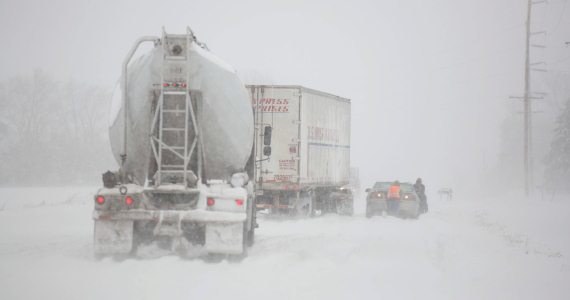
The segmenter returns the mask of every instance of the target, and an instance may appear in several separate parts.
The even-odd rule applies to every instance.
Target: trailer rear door
[[[256,183],[261,184],[264,189],[297,189],[299,177],[300,117],[299,111],[300,105],[300,89],[296,87],[248,86],[248,90],[253,104],[255,115],[256,149]],[[271,148],[271,156],[264,155],[264,132],[269,125],[272,129]]]

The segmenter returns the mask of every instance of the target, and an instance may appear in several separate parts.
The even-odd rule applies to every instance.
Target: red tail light
[[[134,199],[130,196],[126,196],[125,199],[125,204],[129,206],[133,205],[134,201]]]
[[[236,199],[235,201],[238,206],[243,206],[244,202],[244,200],[242,199]]]
[[[105,198],[102,196],[98,196],[96,197],[96,201],[99,205],[103,205],[105,202]]]
[[[168,87],[171,85],[168,83],[163,83],[163,87]]]
[[[173,83],[172,86],[174,87],[178,87],[178,84],[177,83]]]
[[[187,84],[185,83],[181,83],[181,87],[186,88],[187,86]]]
[[[207,206],[211,206],[215,205],[215,199],[213,198],[207,198]]]

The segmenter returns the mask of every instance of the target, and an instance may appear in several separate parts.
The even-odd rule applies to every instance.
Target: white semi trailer
[[[94,249],[97,256],[131,253],[143,244],[154,242],[174,250],[183,250],[194,246],[209,254],[234,255],[241,258],[253,242],[255,225],[254,184],[254,117],[247,91],[233,69],[211,53],[206,46],[198,41],[189,27],[186,33],[181,35],[163,33],[161,37],[141,37],[135,44],[124,61],[120,89],[114,96],[110,133],[111,147],[120,166],[118,173],[108,172],[103,175],[104,186],[96,194],[93,214],[94,224]],[[130,62],[139,45],[145,42],[153,42],[154,48],[136,60]]]
[[[312,215],[328,212],[351,215],[353,211],[353,199],[350,185],[350,141],[351,103],[348,99],[300,86],[248,85],[247,88],[255,111],[256,149],[255,187],[257,209],[266,209],[273,213]],[[272,139],[267,139],[270,134]]]

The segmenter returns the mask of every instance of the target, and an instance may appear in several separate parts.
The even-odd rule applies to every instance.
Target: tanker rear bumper
[[[246,221],[247,217],[246,212],[226,212],[199,210],[180,211],[178,210],[155,210],[133,209],[132,210],[112,211],[101,211],[95,210],[93,213],[93,219],[96,220],[133,221],[159,221],[162,217],[163,221],[176,222],[180,221],[185,222],[210,223],[242,223]]]
[[[192,223],[204,225],[205,229],[205,249],[208,253],[239,254],[244,253],[244,224],[247,219],[246,212],[225,212],[201,210],[184,211],[132,209],[133,210],[109,211],[93,211],[93,218],[95,222],[94,251],[96,255],[117,254],[123,254],[130,253],[133,249],[134,225],[135,221],[155,221],[158,225],[155,230],[155,235],[165,235],[173,237],[181,237],[180,224],[185,223]]]

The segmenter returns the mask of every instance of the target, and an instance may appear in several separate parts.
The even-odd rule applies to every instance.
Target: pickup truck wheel
[[[419,217],[422,213],[421,211],[417,211],[412,217],[412,219],[418,219]]]

